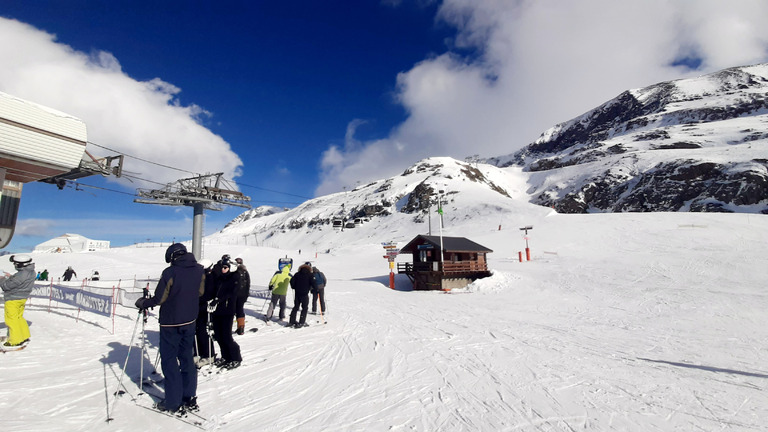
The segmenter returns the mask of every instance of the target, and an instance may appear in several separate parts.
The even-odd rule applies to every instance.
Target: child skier
[[[6,325],[8,329],[8,337],[2,343],[3,347],[22,347],[30,341],[30,333],[28,324],[23,315],[26,303],[32,291],[36,274],[32,258],[25,254],[11,255],[10,259],[17,271],[13,276],[6,272],[0,279],[0,287],[4,292],[4,316]]]

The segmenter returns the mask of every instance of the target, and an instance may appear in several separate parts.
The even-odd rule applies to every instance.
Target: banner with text
[[[73,305],[86,310],[108,317],[112,315],[112,297],[110,296],[96,294],[84,291],[78,288],[67,287],[58,285],[36,285],[32,292],[32,296],[49,298],[58,302]]]

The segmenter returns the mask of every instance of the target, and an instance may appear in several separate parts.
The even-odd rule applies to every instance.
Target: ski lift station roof
[[[87,141],[86,124],[79,119],[50,108],[0,92],[0,166],[6,168],[5,180],[25,183],[48,178],[67,173],[78,167],[84,154]]]
[[[39,244],[35,247],[33,252],[40,253],[71,253],[86,252],[100,250],[106,250],[110,248],[110,241],[96,240],[90,239],[78,234],[67,233],[61,236],[51,239]]]

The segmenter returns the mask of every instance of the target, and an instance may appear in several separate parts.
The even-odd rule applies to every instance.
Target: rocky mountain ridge
[[[768,213],[768,64],[729,69],[696,78],[661,83],[641,89],[630,90],[584,114],[545,131],[535,142],[515,153],[478,162],[462,162],[446,157],[425,158],[396,176],[371,182],[355,189],[312,199],[291,210],[264,206],[243,213],[227,225],[221,234],[236,234],[258,244],[269,242],[301,244],[309,238],[316,244],[330,244],[333,235],[348,224],[371,238],[385,234],[406,240],[414,234],[429,232],[439,200],[450,223],[471,227],[470,221],[477,215],[495,215],[505,223],[535,212],[556,210],[561,213],[634,212],[670,211]]]
[[[660,83],[645,88],[627,91],[587,113],[547,130],[532,144],[513,154],[486,161],[500,167],[519,165],[531,174],[532,203],[550,206],[563,213],[646,211],[691,211],[768,213],[768,64],[727,69],[701,77]]]

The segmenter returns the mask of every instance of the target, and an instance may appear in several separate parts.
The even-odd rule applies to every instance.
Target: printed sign
[[[58,302],[73,305],[78,307],[108,317],[112,315],[112,297],[83,291],[81,289],[55,285],[46,285],[42,286],[36,285],[32,292],[32,296],[49,298]]]

